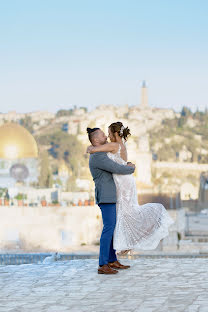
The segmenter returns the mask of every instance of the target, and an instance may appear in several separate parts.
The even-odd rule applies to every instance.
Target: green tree
[[[81,173],[81,168],[85,167],[86,169],[88,165],[88,159],[85,155],[85,148],[81,142],[79,141],[75,135],[70,135],[67,133],[60,130],[59,130],[55,132],[54,133],[42,136],[38,138],[38,143],[41,145],[45,145],[50,146],[49,151],[49,152],[54,158],[59,160],[64,159],[71,170],[72,174],[76,177],[79,177]]]
[[[53,183],[52,174],[50,168],[49,159],[47,151],[44,151],[40,157],[40,168],[39,185],[41,187],[51,187]]]
[[[184,106],[183,107],[181,112],[181,116],[185,117],[192,116],[192,112],[191,111],[188,107]]]
[[[83,109],[85,112],[86,114],[88,112],[88,108],[87,107],[81,106],[80,109]]]
[[[73,109],[65,110],[66,109],[62,109],[60,110],[56,113],[56,117],[69,116],[71,116],[73,113]]]
[[[24,127],[31,133],[33,133],[33,124],[32,120],[30,116],[26,116],[26,117],[21,119],[20,122],[20,124]]]

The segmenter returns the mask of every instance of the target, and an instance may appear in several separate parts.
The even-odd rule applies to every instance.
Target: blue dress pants
[[[100,244],[99,265],[101,266],[107,264],[110,262],[113,262],[117,260],[116,253],[114,249],[113,248],[113,235],[116,223],[116,205],[115,203],[105,204],[99,204],[100,210],[101,208],[103,223],[103,229],[100,240]]]

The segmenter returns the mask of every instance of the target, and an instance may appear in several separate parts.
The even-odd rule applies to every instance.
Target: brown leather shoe
[[[110,263],[108,264],[110,268],[117,269],[127,269],[131,267],[128,265],[123,265],[118,261],[114,261],[116,262]]]
[[[102,265],[104,266],[99,266],[98,269],[98,274],[117,274],[118,272],[119,271],[115,270],[109,266],[107,265]]]

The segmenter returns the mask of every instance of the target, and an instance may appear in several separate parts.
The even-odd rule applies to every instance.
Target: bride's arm
[[[118,143],[114,142],[110,142],[112,143],[108,143],[98,146],[92,146],[92,145],[87,148],[87,153],[91,153],[90,154],[98,152],[112,152],[114,153],[118,151]]]

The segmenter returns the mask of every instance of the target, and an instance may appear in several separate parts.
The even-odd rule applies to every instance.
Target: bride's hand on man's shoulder
[[[93,146],[91,145],[87,147],[86,153],[90,153],[91,155],[93,148]]]

